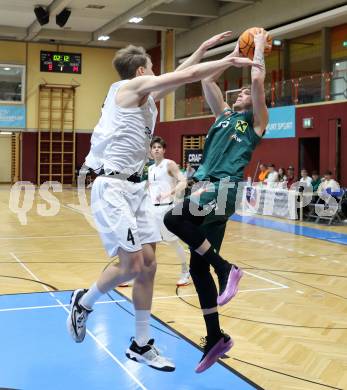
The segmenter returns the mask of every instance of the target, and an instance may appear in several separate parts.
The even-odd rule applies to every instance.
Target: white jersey
[[[149,96],[146,102],[141,107],[128,108],[124,108],[117,105],[115,101],[118,89],[130,80],[122,80],[111,85],[102,109],[102,114],[98,123],[94,129],[91,141],[91,148],[86,160],[86,165],[95,170],[103,168],[105,173],[118,172],[128,174],[132,174],[137,173],[141,175],[149,155],[150,143],[154,129],[157,115],[157,109],[153,98]]]
[[[167,193],[173,190],[177,183],[177,180],[169,174],[168,169],[168,165],[171,160],[163,159],[158,165],[154,164],[149,167],[148,172],[148,178],[149,188],[151,199],[153,204],[165,204],[173,202],[174,199],[173,196],[169,196],[164,199],[158,200],[158,196],[162,193]]]

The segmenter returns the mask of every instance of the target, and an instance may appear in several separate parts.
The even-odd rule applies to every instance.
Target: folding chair
[[[332,188],[328,188],[325,190],[327,194],[333,197],[337,201],[337,205],[336,212],[332,215],[318,215],[322,213],[316,213],[316,218],[315,222],[317,223],[321,220],[326,220],[328,221],[328,225],[330,225],[334,222],[342,223],[342,214],[341,207],[342,201],[345,195],[345,190],[341,187],[340,191],[334,192],[330,189]],[[315,206],[315,210],[319,210],[323,211],[326,207],[326,203],[321,203],[320,204],[319,199]]]

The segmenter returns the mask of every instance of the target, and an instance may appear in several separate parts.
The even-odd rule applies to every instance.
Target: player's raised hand
[[[236,45],[232,53],[233,56],[236,57],[241,57],[241,54],[239,48],[239,41],[237,41]]]
[[[255,47],[259,46],[268,47],[268,46],[271,48],[271,44],[270,46],[268,45],[267,41],[268,42],[269,33],[262,28],[259,28],[255,34],[253,34],[254,39],[254,43]]]
[[[228,37],[230,37],[232,33],[232,31],[225,31],[210,38],[201,44],[201,47],[205,50],[207,50],[213,47],[224,40]]]
[[[241,67],[254,66],[260,68],[261,68],[261,64],[258,63],[246,57],[235,57],[232,52],[225,57],[222,59],[231,65],[229,66]]]

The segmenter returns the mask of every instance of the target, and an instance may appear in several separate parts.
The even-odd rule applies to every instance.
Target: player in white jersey
[[[184,286],[191,283],[190,278],[185,251],[183,247],[180,243],[178,237],[169,231],[164,224],[163,219],[167,211],[174,207],[175,198],[183,197],[184,191],[186,187],[187,181],[185,177],[180,171],[177,165],[173,160],[165,159],[166,143],[162,138],[157,136],[152,139],[151,144],[151,154],[154,159],[155,163],[148,168],[148,182],[151,199],[153,205],[157,225],[159,226],[162,240],[168,243],[176,252],[181,264],[181,276],[177,282],[177,286]]]
[[[220,60],[189,66],[196,57],[201,57],[208,48],[221,41],[229,32],[217,36],[204,43],[180,68],[174,72],[158,76],[153,75],[151,60],[143,48],[130,46],[117,52],[113,64],[122,80],[112,85],[105,101],[99,122],[95,128],[91,141],[91,149],[86,159],[86,164],[101,175],[93,182],[91,197],[91,208],[96,225],[105,248],[110,257],[118,255],[120,264],[108,266],[89,290],[79,289],[72,292],[70,313],[67,320],[68,331],[76,342],[82,342],[86,334],[86,321],[96,301],[104,294],[127,280],[134,279],[133,294],[133,301],[135,309],[135,337],[126,352],[126,357],[163,371],[172,371],[176,368],[171,361],[160,355],[151,338],[149,323],[153,292],[153,285],[156,268],[155,245],[161,238],[151,211],[150,199],[140,179],[149,151],[150,143],[156,119],[157,111],[154,102],[184,84],[200,80],[217,71],[232,66],[248,66],[253,62],[246,58],[240,59],[229,55]]]

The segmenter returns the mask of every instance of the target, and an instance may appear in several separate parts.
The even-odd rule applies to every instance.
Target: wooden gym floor
[[[231,303],[220,309],[222,328],[234,338],[235,345],[224,362],[260,386],[266,389],[296,389],[317,390],[327,388],[347,389],[347,246],[243,223],[229,221],[222,251],[223,256],[234,261],[247,272],[241,283],[241,291]],[[14,212],[9,209],[10,186],[0,186],[0,294],[13,294],[45,291],[43,284],[49,289],[66,290],[89,286],[109,262],[96,231],[92,228],[79,208],[76,190],[68,190],[53,195],[59,199],[60,209],[57,215],[44,217],[37,213],[37,204],[45,204],[36,190],[33,206],[27,214],[27,225],[22,225]],[[180,267],[174,254],[166,244],[159,244],[157,252],[158,268],[154,295],[153,314],[197,344],[204,333],[204,327],[193,285],[177,289],[175,283],[179,275]],[[347,226],[326,227],[319,226],[320,230],[347,234]],[[131,287],[119,290],[130,298]],[[301,224],[318,229],[316,224]]]

